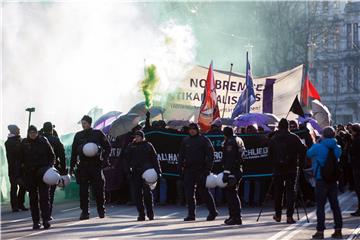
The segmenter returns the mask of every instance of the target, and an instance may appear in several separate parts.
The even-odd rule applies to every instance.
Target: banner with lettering
[[[267,113],[272,113],[281,118],[286,116],[296,95],[300,94],[303,71],[303,64],[290,70],[271,76],[257,78],[253,77],[254,89],[256,98],[256,102],[251,107],[250,112]],[[192,118],[196,121],[199,114],[199,108],[202,101],[208,68],[200,66],[195,66],[192,70],[188,72],[186,76],[174,92],[167,95],[164,117],[167,119],[188,120]],[[221,115],[226,104],[224,117],[230,117],[241,93],[245,88],[245,76],[237,73],[232,73],[229,82],[229,72],[218,70],[214,70],[215,86],[218,97],[217,98]],[[163,95],[158,97],[160,100]]]
[[[270,176],[273,170],[271,162],[268,159],[268,139],[267,135],[261,134],[243,134],[245,135],[238,135],[243,139],[246,149],[244,153],[244,163],[243,167],[244,175],[248,177],[253,177]],[[180,146],[183,139],[187,135],[175,133],[165,130],[155,131],[146,132],[146,137],[154,146],[157,152],[160,163],[165,177],[177,177],[177,166]],[[216,173],[222,172],[221,160],[222,158],[222,149],[223,135],[206,135],[212,143],[215,151],[214,156],[214,163],[213,172]]]

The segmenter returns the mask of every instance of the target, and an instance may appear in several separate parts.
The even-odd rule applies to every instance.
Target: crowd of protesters
[[[307,207],[317,206],[317,231],[313,238],[322,240],[324,229],[324,206],[328,198],[334,214],[335,231],[332,236],[336,238],[341,237],[342,220],[341,213],[337,199],[337,192],[355,191],[359,202],[357,210],[350,214],[355,217],[360,217],[360,124],[339,125],[325,128],[322,133],[318,133],[304,124],[298,125],[297,121],[289,121],[282,119],[274,131],[266,132],[255,124],[242,128],[235,129],[223,126],[220,121],[214,122],[207,134],[226,136],[223,149],[227,142],[235,133],[242,134],[265,134],[269,139],[269,159],[274,163],[273,180],[272,184],[275,213],[273,217],[276,222],[281,222],[283,204],[286,208],[286,222],[290,224],[295,223],[293,217],[294,207],[299,197],[303,198]],[[223,189],[203,190],[195,193],[194,188],[188,189],[184,186],[184,181],[188,182],[186,186],[200,185],[200,179],[194,178],[197,173],[194,169],[186,171],[186,165],[179,167],[180,178],[161,178],[157,187],[153,190],[155,203],[159,204],[176,203],[182,205],[188,204],[189,214],[184,220],[195,220],[195,204],[206,203],[209,210],[208,220],[214,220],[218,213],[215,206],[229,203],[229,198],[235,189],[240,199],[232,198],[233,207],[229,207],[230,214],[239,211],[234,208],[241,199],[242,206],[258,206],[262,204],[269,185],[268,179],[257,178],[240,181],[241,177],[237,179],[236,187],[230,192]],[[29,129],[27,138],[23,141],[20,136],[20,129],[15,125],[9,125],[9,137],[5,144],[6,148],[9,170],[9,177],[11,185],[11,207],[14,212],[27,209],[24,205],[25,186],[21,177],[24,170],[24,161],[27,143],[39,138],[37,129],[33,126]],[[179,130],[168,128],[164,120],[151,123],[148,115],[144,127],[139,125],[123,136],[113,139],[122,150],[118,162],[119,175],[129,179],[126,164],[129,160],[129,149],[134,148],[136,153],[151,154],[151,159],[147,157],[152,164],[158,165],[155,160],[156,150],[150,145],[146,145],[145,131],[166,129],[175,133],[188,134],[193,137],[201,135],[197,125],[193,123],[183,127]],[[135,181],[125,181],[120,190],[106,192],[107,201],[120,203],[137,204],[139,213],[139,220],[144,220],[144,206],[139,204],[137,187],[143,188],[142,193],[149,193],[150,189]],[[180,151],[181,158],[193,159],[196,170],[197,159],[206,159],[213,158],[213,149],[210,141],[205,136],[200,138],[185,138]],[[41,137],[39,141],[46,147],[51,145],[52,153],[57,159],[57,168],[63,173],[67,172],[63,147],[50,123],[44,123],[44,132],[40,132]],[[339,175],[335,182],[325,182],[322,172],[331,151],[339,162]],[[106,146],[107,156],[109,155],[109,143],[102,132],[92,132],[90,117],[84,115],[83,122],[84,131],[77,133],[85,136],[87,131],[91,131],[92,137],[96,135],[102,145]],[[99,216],[104,217],[105,209],[102,200],[103,183],[98,188],[96,195]],[[55,188],[40,188],[41,192],[48,191],[52,206],[53,197]],[[237,217],[227,219],[229,223],[241,224],[240,213],[236,213]],[[206,176],[210,173],[213,163],[212,159],[204,170]],[[88,209],[88,197],[82,200],[83,208]],[[89,219],[89,213],[84,211],[79,219]],[[73,166],[77,156],[73,155],[71,165],[70,173],[74,172]],[[45,222],[51,221],[51,208],[45,218]],[[32,212],[35,216],[37,223],[39,208],[35,211],[32,206]],[[154,218],[152,207],[148,213],[150,220]],[[209,149],[195,154],[196,148]],[[60,150],[54,151],[55,145],[60,146]],[[161,177],[160,164],[157,173]],[[222,179],[229,181],[228,175]],[[33,140],[30,134],[35,134]],[[75,138],[73,146],[74,151]]]

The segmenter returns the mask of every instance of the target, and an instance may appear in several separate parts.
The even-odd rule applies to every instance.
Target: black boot
[[[23,205],[18,208],[23,211],[28,211],[30,209],[27,208]]]
[[[216,219],[215,218],[218,216],[218,212],[213,212],[215,213],[211,213],[208,215],[206,220],[208,221],[212,221]]]
[[[105,216],[105,211],[104,210],[100,210],[99,212],[98,210],[98,214],[99,218],[104,218]]]
[[[139,215],[137,219],[137,221],[145,221],[145,215]]]
[[[334,233],[331,235],[332,238],[337,239],[342,239],[343,238],[342,234],[341,229],[335,229]]]
[[[83,211],[80,216],[79,220],[85,220],[89,219],[89,213],[84,211]]]
[[[195,221],[195,216],[191,216],[189,215],[183,219],[185,220],[183,221]]]
[[[227,225],[242,225],[242,219],[238,217],[235,217],[231,218],[227,221],[224,223]]]
[[[294,217],[287,217],[287,224],[293,224],[297,222],[292,218]]]
[[[44,230],[45,229],[49,229],[51,226],[51,224],[47,221],[43,221]]]
[[[228,224],[226,223],[231,219],[232,219],[231,215],[229,218],[225,219],[224,224]]]
[[[147,211],[147,216],[149,220],[154,220],[154,212],[152,211],[148,212]]]
[[[313,236],[312,234],[312,239],[324,239],[324,232],[322,231],[317,231]]]
[[[33,223],[33,228],[31,229],[35,230],[39,230],[41,226],[39,222],[35,222],[37,223]]]

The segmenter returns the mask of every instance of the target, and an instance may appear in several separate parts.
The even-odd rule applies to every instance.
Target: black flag
[[[296,96],[296,98],[294,100],[290,109],[290,111],[304,118],[305,116],[304,112],[298,99],[298,96]]]

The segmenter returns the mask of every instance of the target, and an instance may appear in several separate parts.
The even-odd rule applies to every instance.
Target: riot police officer
[[[128,145],[126,149],[125,156],[125,160],[126,172],[129,180],[133,182],[134,188],[135,201],[138,213],[138,221],[145,221],[145,206],[147,215],[150,221],[154,219],[153,202],[153,196],[149,184],[145,182],[143,178],[143,174],[146,170],[150,169],[154,169],[159,179],[161,172],[160,164],[157,158],[157,154],[152,144],[145,140],[145,136],[143,131],[136,131],[135,134],[134,141]]]
[[[186,137],[182,142],[179,155],[178,169],[180,174],[184,178],[185,196],[188,207],[188,216],[183,221],[195,221],[195,208],[196,204],[195,193],[195,186],[202,196],[206,203],[209,213],[207,217],[207,221],[211,221],[215,219],[218,214],[213,197],[209,191],[205,186],[206,178],[210,173],[213,166],[214,156],[214,149],[210,140],[206,137],[200,134],[198,125],[192,122],[189,126],[189,132],[190,136]]]
[[[59,171],[60,175],[66,175],[67,173],[66,165],[65,150],[63,145],[58,137],[54,135],[53,126],[51,122],[45,122],[43,125],[43,136],[47,138],[53,149],[55,156],[55,158],[54,167]],[[50,186],[50,220],[52,220],[53,219],[52,214],[54,196],[57,185],[52,185],[54,186]]]
[[[96,130],[91,128],[92,118],[86,115],[80,120],[84,131],[77,132],[74,138],[72,146],[71,162],[70,173],[73,174],[75,166],[77,166],[76,172],[75,174],[77,182],[80,186],[80,207],[82,211],[80,216],[80,220],[84,220],[89,219],[89,185],[91,185],[95,193],[98,215],[101,219],[105,217],[105,208],[104,204],[105,198],[104,188],[105,180],[102,173],[102,169],[109,166],[108,158],[111,148],[109,141],[101,130]],[[96,150],[94,155],[85,155],[84,148],[86,144],[96,145]]]
[[[227,183],[225,190],[226,197],[228,205],[229,214],[229,218],[225,220],[225,225],[242,225],[241,212],[241,205],[240,200],[238,194],[239,183],[242,177],[242,154],[245,149],[242,139],[233,134],[233,129],[229,127],[224,127],[224,134],[223,153],[222,164],[224,169],[223,180],[224,183]]]
[[[41,215],[44,228],[48,229],[50,226],[49,220],[50,216],[49,187],[48,185],[43,182],[41,173],[42,169],[46,169],[53,166],[55,156],[52,148],[47,139],[39,135],[36,126],[30,126],[28,130],[28,137],[23,140],[21,144],[21,161],[24,166],[24,180],[26,188],[29,192],[30,206],[33,223],[33,229],[36,230],[40,228],[40,221],[39,204],[40,202]]]

